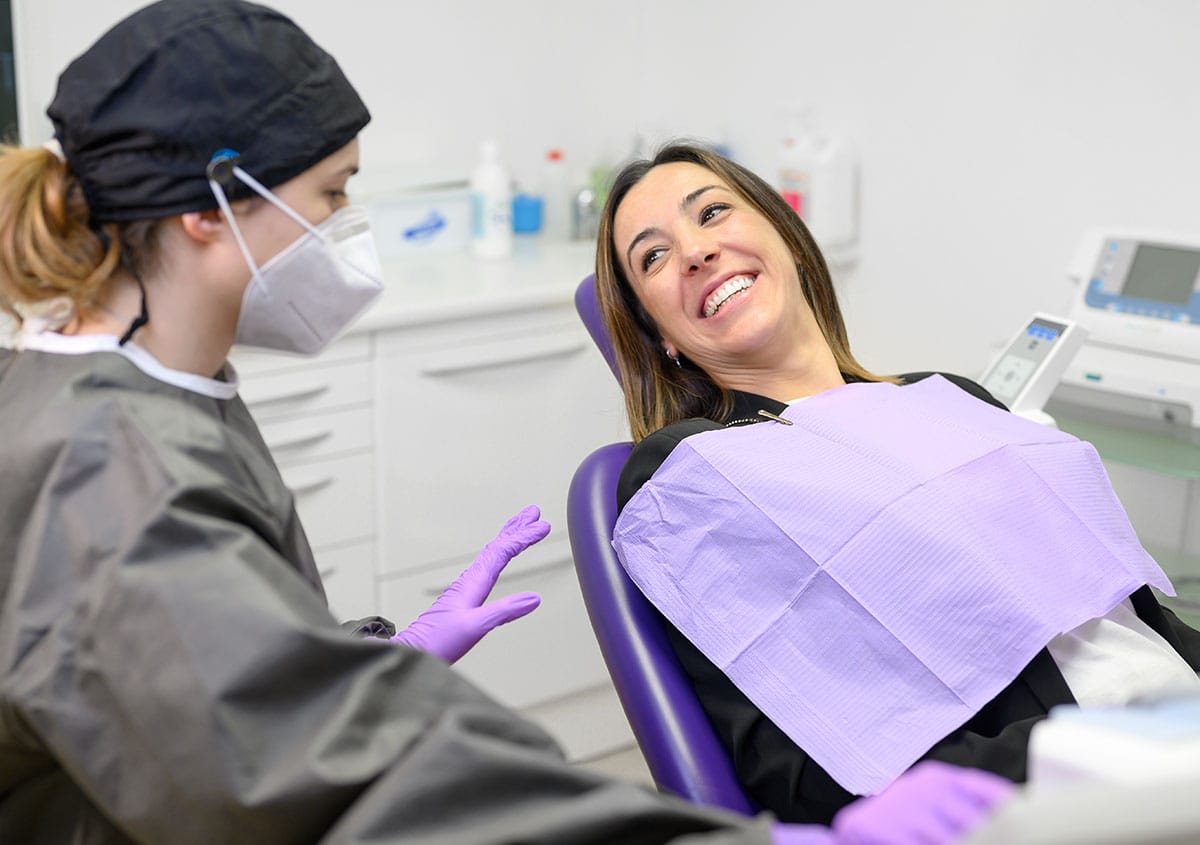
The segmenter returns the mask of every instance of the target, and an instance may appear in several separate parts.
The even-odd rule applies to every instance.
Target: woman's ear
[[[225,222],[221,211],[217,209],[203,211],[187,212],[179,216],[182,230],[189,238],[200,243],[210,243],[220,239],[225,226]]]

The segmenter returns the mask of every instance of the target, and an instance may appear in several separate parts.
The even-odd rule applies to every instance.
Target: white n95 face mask
[[[244,294],[235,337],[236,344],[268,350],[306,354],[319,354],[376,300],[383,290],[382,272],[365,209],[355,206],[345,206],[314,227],[237,166],[233,174],[309,231],[260,267],[256,267],[219,184],[210,182],[253,274]]]

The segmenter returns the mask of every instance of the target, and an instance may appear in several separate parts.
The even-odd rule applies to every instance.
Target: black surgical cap
[[[48,113],[71,169],[80,180],[94,223],[154,219],[217,207],[205,171],[214,153],[227,147],[241,154],[240,165],[269,188],[289,180],[350,142],[370,120],[369,112],[332,57],[313,42],[295,23],[272,9],[238,0],[163,0],[142,9],[118,24],[64,70]],[[246,188],[236,182],[225,186],[232,199],[247,195]]]

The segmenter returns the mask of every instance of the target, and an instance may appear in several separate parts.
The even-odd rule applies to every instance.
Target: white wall
[[[599,3],[570,0],[392,0],[275,0],[340,60],[376,115],[364,138],[364,172],[360,188],[465,176],[482,135],[497,135],[518,175],[531,173],[546,147],[560,144],[577,167],[626,154],[634,134],[726,137],[744,162],[770,176],[785,103],[812,103],[826,123],[848,134],[861,150],[864,178],[862,260],[840,280],[854,347],[867,365],[886,372],[937,367],[977,375],[990,353],[1033,309],[1064,310],[1071,294],[1062,272],[1084,227],[1107,222],[1200,231],[1200,4],[1185,0],[910,0],[806,0],[608,0]],[[107,26],[139,4],[128,0],[16,0],[23,115],[42,112],[60,68]],[[29,140],[44,140],[47,124],[30,122]]]

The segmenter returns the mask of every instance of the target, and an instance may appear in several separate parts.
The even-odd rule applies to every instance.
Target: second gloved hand
[[[519,593],[484,604],[501,572],[512,558],[547,535],[551,525],[540,518],[540,510],[530,505],[507,521],[495,539],[487,544],[468,568],[440,594],[432,606],[407,627],[393,636],[391,640],[426,652],[452,663],[464,655],[490,630],[527,614],[538,606],[541,598],[535,593]]]
[[[834,841],[839,845],[907,845],[914,842],[923,845],[944,845],[957,842],[987,817],[994,808],[1012,794],[1014,786],[1010,781],[985,771],[958,767],[937,761],[924,761],[917,764],[876,796],[860,799],[842,809],[833,820]]]

